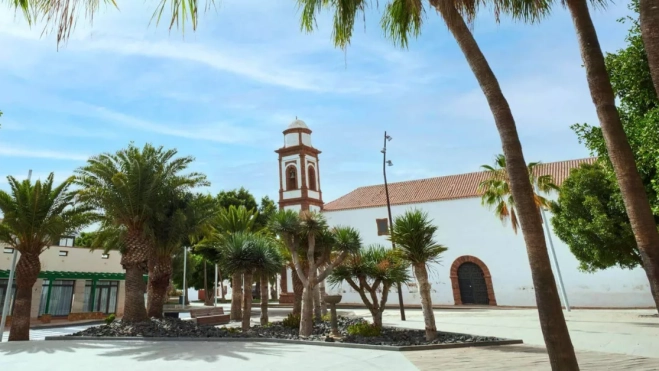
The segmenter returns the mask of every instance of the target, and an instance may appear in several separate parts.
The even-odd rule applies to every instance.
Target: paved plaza
[[[522,339],[525,345],[407,352],[380,351],[273,343],[174,342],[110,342],[33,341],[28,343],[6,343],[0,345],[0,370],[53,370],[53,365],[65,365],[79,369],[92,368],[96,371],[123,369],[158,370],[177,370],[195,367],[249,370],[397,370],[550,370],[535,310],[472,309],[468,310],[436,310],[437,325],[441,330]],[[566,314],[573,342],[576,349],[582,370],[659,370],[659,318],[640,317],[653,312],[638,310],[576,310]],[[407,310],[407,322],[400,322],[398,310],[389,310],[384,314],[385,325],[423,328],[423,321],[420,310]],[[33,330],[33,339],[40,339],[47,330],[49,336],[73,332],[83,326],[66,328]],[[278,320],[287,310],[275,309],[272,320]],[[356,315],[367,316],[365,310],[348,310]],[[258,321],[258,311],[254,311],[253,322]]]

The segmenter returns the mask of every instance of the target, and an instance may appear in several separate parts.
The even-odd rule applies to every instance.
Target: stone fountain
[[[327,295],[323,298],[325,302],[330,305],[331,321],[331,335],[334,337],[341,337],[338,329],[337,316],[336,306],[342,299],[342,295]]]

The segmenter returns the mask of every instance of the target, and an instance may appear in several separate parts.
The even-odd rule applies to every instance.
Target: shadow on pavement
[[[83,343],[68,341],[15,342],[0,345],[0,353],[3,357],[25,353],[41,353],[52,354],[60,352],[73,353],[79,350],[94,350],[90,352],[95,356],[108,357],[128,357],[134,360],[147,362],[155,360],[176,361],[204,361],[210,363],[218,362],[221,358],[226,357],[247,360],[254,355],[262,355],[279,356],[286,352],[287,356],[300,351],[286,344],[241,342],[205,342],[201,341],[185,342],[174,341],[156,342],[134,341],[105,341]]]

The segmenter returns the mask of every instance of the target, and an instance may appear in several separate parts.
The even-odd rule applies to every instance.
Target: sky
[[[331,39],[331,14],[325,10],[318,18],[318,29],[310,34],[300,31],[300,13],[294,0],[222,0],[215,9],[201,15],[197,32],[148,23],[158,1],[118,1],[120,9],[102,8],[91,25],[81,18],[68,43],[57,49],[54,33],[42,35],[43,25],[28,26],[21,15],[0,7],[0,111],[0,189],[8,190],[6,175],[24,178],[32,168],[34,179],[43,179],[52,171],[58,181],[67,178],[92,155],[116,151],[133,142],[140,146],[146,143],[178,149],[180,155],[196,157],[191,170],[206,173],[212,185],[201,191],[214,193],[243,186],[259,198],[266,195],[277,200],[279,184],[276,148],[283,146],[283,131],[296,117],[305,121],[312,131],[312,144],[320,150],[320,176],[324,202],[329,202],[359,187],[382,183],[382,142],[385,129],[394,139],[388,143],[388,157],[394,164],[386,173],[391,182],[478,171],[481,164],[490,163],[502,147],[487,103],[459,48],[436,12],[427,8],[421,35],[405,49],[398,49],[384,37],[379,24],[381,11],[374,4],[357,24],[351,45],[345,51],[335,48]],[[551,17],[536,25],[526,25],[504,18],[498,25],[490,13],[483,12],[474,24],[474,34],[497,77],[513,111],[527,161],[553,162],[590,156],[570,128],[573,123],[597,122],[569,13],[557,6]],[[612,52],[624,46],[627,26],[615,20],[629,14],[626,0],[592,13],[603,50]]]

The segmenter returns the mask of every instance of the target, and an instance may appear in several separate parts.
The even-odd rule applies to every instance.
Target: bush
[[[350,325],[347,330],[348,334],[354,336],[372,337],[379,336],[381,332],[381,328],[372,324],[367,323],[363,322],[365,323],[361,323]]]
[[[230,333],[237,333],[241,331],[239,328],[233,327],[227,327],[225,326],[221,328],[223,329]]]
[[[331,313],[327,313],[327,314],[322,316],[321,318],[323,322],[330,322],[331,320]]]
[[[286,327],[293,328],[298,328],[300,327],[301,317],[299,314],[295,314],[291,313],[282,321],[282,325]]]
[[[109,325],[114,322],[116,318],[115,314],[111,314],[107,316],[104,321],[105,321],[106,325]]]

